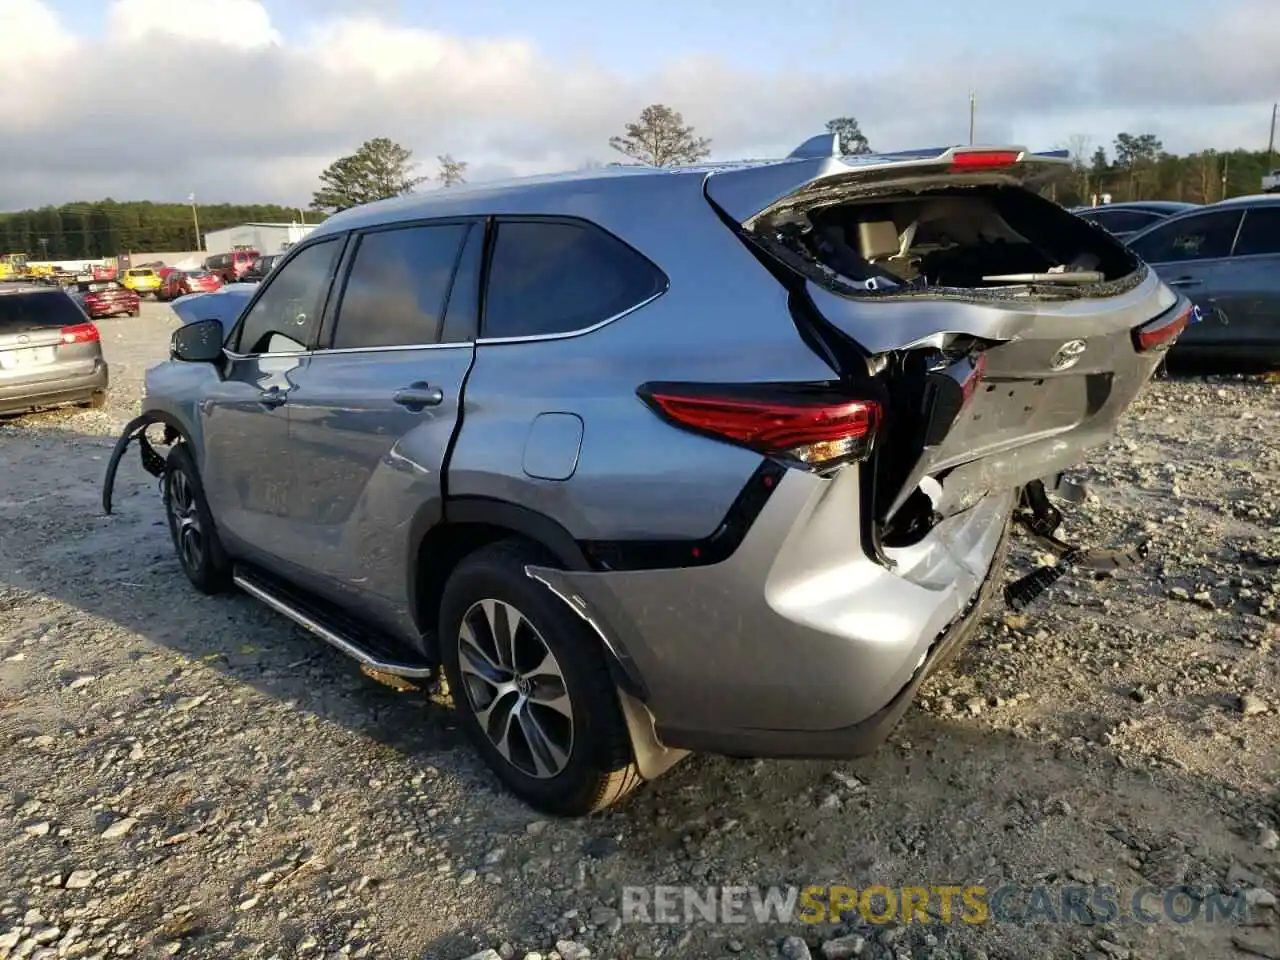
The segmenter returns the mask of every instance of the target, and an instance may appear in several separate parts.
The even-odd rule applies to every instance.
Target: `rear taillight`
[[[72,344],[98,342],[100,338],[99,330],[94,323],[84,323],[61,328],[61,340],[63,344]]]
[[[817,469],[865,458],[871,449],[881,417],[881,406],[874,401],[850,398],[822,385],[721,385],[656,383],[643,385],[637,394],[664,419],[679,427]]]
[[[1021,153],[1017,151],[993,150],[970,150],[954,152],[950,168],[950,172],[970,172],[1004,168],[1012,165],[1019,160]]]
[[[1147,352],[1169,344],[1187,327],[1195,308],[1191,306],[1170,319],[1158,319],[1135,329],[1132,334],[1136,351]]]

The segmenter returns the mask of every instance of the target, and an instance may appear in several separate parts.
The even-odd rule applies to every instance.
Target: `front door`
[[[350,270],[323,344],[297,373],[289,407],[290,456],[302,472],[291,512],[290,548],[309,582],[304,585],[407,636],[413,636],[405,565],[419,535],[414,516],[440,508],[445,462],[458,421],[464,382],[471,366],[484,224],[445,220],[369,231],[355,238]]]
[[[1221,209],[1179,216],[1157,226],[1130,242],[1131,249],[1155,269],[1164,281],[1187,296],[1201,309],[1204,319],[1186,330],[1179,340],[1180,353],[1200,348],[1209,349],[1218,347],[1229,334],[1217,301],[1221,268],[1228,261],[1241,220],[1242,209]]]
[[[201,443],[205,454],[201,477],[220,532],[261,562],[280,556],[287,546],[288,519],[296,487],[296,472],[288,454],[288,406],[296,385],[296,379],[319,330],[321,316],[343,244],[341,238],[329,238],[301,250],[252,301],[229,338],[221,380],[206,391],[200,410]]]

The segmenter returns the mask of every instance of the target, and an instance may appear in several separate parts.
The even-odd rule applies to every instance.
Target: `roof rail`
[[[817,159],[838,156],[840,152],[840,143],[838,133],[823,133],[810,138],[803,142],[788,155],[787,159]]]

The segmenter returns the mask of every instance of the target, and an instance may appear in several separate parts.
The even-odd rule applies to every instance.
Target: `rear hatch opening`
[[[982,299],[1058,299],[1107,296],[1132,288],[1141,278],[1142,264],[1127,248],[1047,199],[1016,185],[976,183],[967,186],[927,185],[904,195],[902,186],[852,191],[835,186],[800,197],[756,218],[744,228],[746,236],[804,276],[844,296],[897,297],[917,295]]]
[[[983,147],[852,158],[801,155],[779,166],[713,173],[706,181],[706,198],[790,292],[792,318],[804,339],[822,354],[854,395],[872,391],[883,408],[877,442],[864,464],[866,513],[876,519],[862,539],[883,560],[882,548],[915,544],[942,520],[971,507],[987,494],[1015,488],[1074,465],[1111,434],[1117,420],[1159,361],[1143,352],[1135,331],[1182,304],[1127,247],[1036,192],[1071,167],[1063,156],[1027,153],[1023,148]]]

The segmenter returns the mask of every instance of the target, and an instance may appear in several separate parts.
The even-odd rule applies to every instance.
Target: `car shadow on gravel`
[[[0,612],[24,607],[29,633],[46,629],[34,594],[54,601],[46,615],[51,628],[77,611],[96,619],[67,633],[94,641],[70,668],[63,649],[51,666],[64,686],[77,674],[131,673],[127,662],[155,658],[153,643],[249,687],[388,748],[388,779],[398,787],[446,753],[459,755],[463,778],[484,789],[478,815],[490,831],[511,833],[509,858],[524,876],[536,864],[537,885],[559,892],[539,905],[540,917],[528,917],[509,892],[491,913],[484,903],[450,921],[451,933],[408,940],[400,954],[447,958],[466,955],[480,930],[489,941],[541,942],[550,916],[615,897],[625,883],[752,884],[997,882],[1089,876],[1135,885],[1161,881],[1159,853],[1176,848],[1189,864],[1181,879],[1218,881],[1236,859],[1249,862],[1252,847],[1240,826],[1269,806],[1280,816],[1275,797],[1243,793],[1226,779],[1174,767],[1138,766],[1100,743],[1105,727],[1097,715],[1054,706],[1055,724],[1087,744],[912,710],[891,743],[872,756],[846,763],[741,761],[695,756],[620,806],[586,820],[555,825],[556,858],[542,857],[535,832],[523,830],[535,817],[508,798],[493,802],[497,782],[468,748],[449,708],[420,692],[397,693],[363,676],[348,659],[244,594],[204,597],[187,584],[173,555],[154,479],[130,455],[121,466],[112,517],[100,513],[101,478],[114,436],[78,434],[72,417],[0,424],[0,456],[6,482],[0,489]],[[993,956],[1063,955],[1057,950],[1028,952],[1028,937],[1066,937],[1084,944],[1089,932],[966,931],[951,927],[941,933],[1009,948]],[[402,898],[411,917],[420,885],[434,883],[417,866],[385,896]],[[981,637],[950,669],[961,673],[1001,654]],[[1197,945],[1185,952],[1162,950],[1161,957],[1218,955]],[[42,695],[35,682],[16,688],[17,702]],[[101,635],[110,624],[146,640]],[[1192,941],[1215,931],[1178,931]],[[677,929],[667,945],[681,956]]]
[[[214,598],[199,593],[187,582],[174,558],[156,480],[142,470],[133,451],[122,462],[116,484],[112,516],[103,515],[100,503],[102,474],[115,437],[78,434],[55,425],[72,425],[69,411],[52,411],[0,424],[0,453],[9,474],[18,473],[7,494],[0,492],[0,522],[9,559],[0,573],[0,583],[39,593],[163,645],[191,661],[204,663],[279,699],[296,699],[320,715],[349,726],[354,724],[388,746],[407,752],[452,748],[463,742],[452,721],[452,711],[422,691],[395,691],[362,675],[352,661],[238,590]],[[23,447],[19,456],[9,451],[14,444]],[[64,462],[69,451],[76,462]]]

